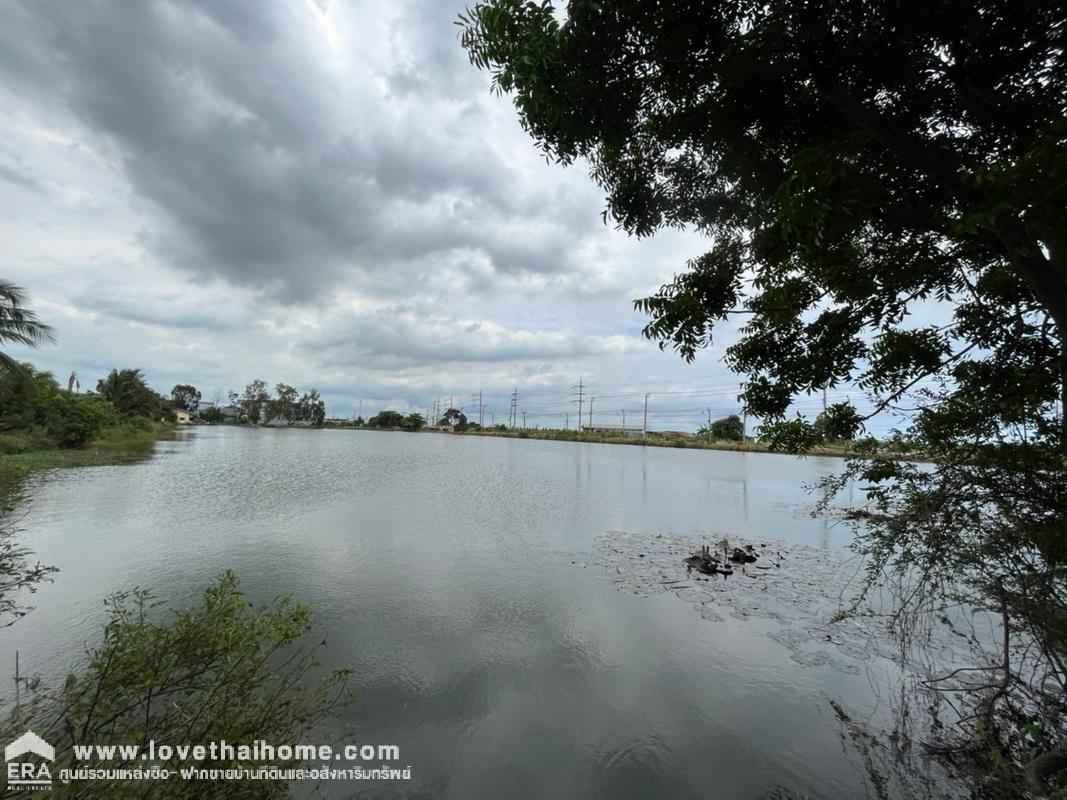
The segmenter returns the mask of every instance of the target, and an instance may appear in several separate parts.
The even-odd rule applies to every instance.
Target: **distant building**
[[[196,406],[195,410],[193,412],[194,416],[200,416],[207,411],[214,409],[217,405],[212,401],[199,401]]]
[[[670,438],[689,438],[693,435],[691,433],[680,431],[666,430],[662,432],[662,436]]]
[[[192,415],[187,411],[182,409],[178,409],[174,411],[176,417],[176,421],[180,424],[189,424],[192,419]]]
[[[239,418],[240,412],[236,406],[231,405],[221,406],[219,410],[224,418],[235,420]]]
[[[638,437],[643,435],[644,431],[641,426],[621,425],[597,425],[593,426],[582,426],[582,432],[603,433],[610,433]]]

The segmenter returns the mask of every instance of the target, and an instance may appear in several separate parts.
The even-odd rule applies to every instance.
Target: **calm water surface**
[[[847,545],[849,531],[795,513],[810,498],[802,487],[841,465],[831,459],[385,432],[196,428],[164,443],[146,464],[58,471],[33,479],[22,537],[43,562],[61,567],[55,582],[40,589],[32,616],[3,633],[2,676],[10,672],[9,644],[30,668],[54,679],[79,660],[85,642],[97,638],[106,594],[140,584],[177,603],[188,602],[225,567],[238,573],[249,596],[259,601],[287,591],[312,604],[329,641],[329,666],[351,665],[359,699],[330,723],[335,742],[395,743],[415,776],[410,784],[327,785],[329,796],[492,798],[758,798],[781,786],[812,797],[865,797],[863,768],[844,740],[826,698],[862,690],[862,682],[790,662],[787,650],[741,622],[707,623],[671,594],[642,599],[616,591],[604,570],[583,559],[595,537],[610,529],[777,538],[833,549]]]

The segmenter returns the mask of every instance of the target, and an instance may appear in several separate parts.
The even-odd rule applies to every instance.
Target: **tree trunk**
[[[1067,767],[1067,751],[1061,747],[1042,754],[1031,760],[1024,768],[1023,775],[1028,793],[1034,798],[1047,798],[1049,793],[1046,780],[1053,775]]]
[[[1046,232],[1042,242],[1029,239],[1014,224],[994,226],[995,234],[1006,250],[1006,254],[1017,271],[1030,287],[1036,300],[1047,310],[1056,326],[1060,346],[1059,373],[1061,422],[1067,415],[1067,251],[1060,237]],[[1061,424],[1059,449],[1067,457],[1067,436]]]

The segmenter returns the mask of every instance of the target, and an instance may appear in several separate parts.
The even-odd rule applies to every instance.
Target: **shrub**
[[[113,406],[101,397],[89,395],[73,395],[59,392],[54,398],[52,404],[52,414],[48,426],[49,435],[61,447],[81,447],[96,438],[104,428],[115,425],[118,421],[118,416]]]
[[[0,433],[0,453],[5,454],[15,454],[40,449],[41,445],[40,437],[30,430],[24,431],[15,431]]]
[[[0,369],[0,430],[6,430],[9,435],[0,447],[6,452],[23,452],[27,450],[54,447],[80,447],[95,438],[105,428],[115,424],[119,418],[113,406],[104,398],[94,395],[77,395],[61,390],[50,373],[35,371],[31,365],[24,365],[22,370]]]
[[[147,432],[155,430],[155,420],[151,418],[142,416],[135,416],[126,420],[125,424],[130,428],[138,431]],[[174,417],[172,412],[170,417]],[[174,419],[169,420],[174,422]]]
[[[6,725],[0,723],[0,741],[9,741],[24,730],[32,729],[56,747],[56,770],[71,767],[99,769],[146,766],[135,760],[73,761],[72,744],[91,742],[140,744],[151,738],[165,742],[204,743],[221,740],[249,743],[259,739],[277,742],[301,742],[338,702],[346,701],[347,670],[326,673],[313,682],[310,674],[317,669],[316,646],[307,642],[311,624],[309,607],[282,596],[263,608],[253,607],[239,590],[238,578],[227,571],[205,591],[201,603],[192,609],[164,612],[148,592],[141,590],[115,595],[107,604],[110,614],[101,642],[87,652],[87,664],[55,691],[37,690],[30,703],[17,707]],[[151,789],[139,782],[98,780],[91,783],[71,783],[63,796],[203,798],[279,798],[289,796],[285,780],[165,782]],[[202,768],[231,768],[234,762],[202,760]],[[295,766],[294,762],[275,762],[278,767]]]

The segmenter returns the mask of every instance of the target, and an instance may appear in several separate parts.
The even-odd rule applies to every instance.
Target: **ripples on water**
[[[416,778],[410,785],[359,787],[373,797],[649,798],[798,796],[860,798],[870,791],[865,763],[828,701],[837,697],[857,724],[882,718],[870,687],[900,674],[882,643],[859,645],[866,619],[834,626],[826,622],[839,605],[835,581],[857,570],[847,559],[848,529],[795,513],[810,499],[803,488],[839,466],[831,459],[399,433],[198,428],[163,446],[147,464],[60,471],[34,481],[23,525],[26,545],[62,572],[38,594],[32,616],[0,634],[6,672],[11,649],[47,679],[58,679],[98,634],[106,594],[137,585],[150,586],[171,603],[189,603],[222,568],[235,570],[253,601],[288,592],[311,604],[328,643],[326,667],[353,666],[357,701],[331,721],[322,740],[397,744]],[[781,567],[691,581],[680,558],[724,537],[782,553]],[[351,798],[352,786],[326,785],[321,794]]]
[[[802,667],[822,667],[849,676],[866,676],[872,696],[889,698],[890,713],[868,717],[867,725],[857,724],[847,710],[854,695],[828,693],[828,702],[862,755],[877,797],[963,797],[967,791],[909,742],[900,743],[899,737],[931,734],[926,718],[915,719],[905,731],[897,701],[913,702],[925,694],[931,698],[925,684],[957,664],[968,664],[973,657],[972,640],[962,635],[946,616],[924,639],[921,659],[905,654],[893,630],[891,613],[897,602],[890,591],[861,595],[864,561],[857,556],[782,540],[732,538],[715,541],[708,537],[610,531],[594,539],[594,564],[605,570],[617,590],[640,597],[671,595],[681,602],[677,613],[712,623],[724,623],[727,615],[735,621],[756,623],[751,630],[788,648],[791,661]],[[704,575],[687,567],[683,560],[707,546],[727,564],[726,554],[734,548],[749,548],[759,556],[753,564],[733,564],[733,575]]]

